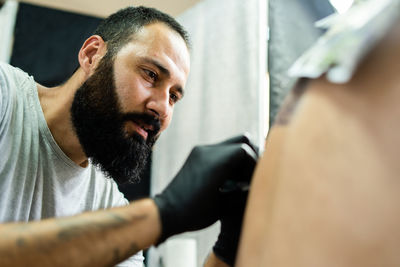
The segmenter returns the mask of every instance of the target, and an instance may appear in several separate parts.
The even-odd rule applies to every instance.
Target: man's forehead
[[[137,39],[136,39],[131,42],[142,51],[138,51],[138,55],[154,59],[161,66],[171,72],[173,71],[172,67],[175,66],[187,75],[189,73],[190,65],[190,57],[189,50],[184,39],[174,30],[162,23],[153,23],[155,24],[150,24],[143,27],[143,31],[139,34]]]

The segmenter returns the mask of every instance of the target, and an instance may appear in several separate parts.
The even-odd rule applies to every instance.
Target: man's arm
[[[148,247],[156,242],[161,232],[161,227],[157,208],[152,199],[144,199],[132,203],[127,206],[94,212],[85,213],[78,216],[44,220],[39,222],[21,223],[11,223],[0,225],[0,266],[39,266],[113,266],[139,251]]]
[[[128,206],[95,212],[85,213],[78,216],[44,220],[39,222],[23,223],[11,223],[0,225],[0,266],[4,267],[27,266],[35,267],[58,266],[113,266],[134,254],[152,245],[158,240],[161,229],[157,208],[151,199],[144,199],[132,203]],[[212,252],[207,259],[204,267],[229,267]]]
[[[217,144],[195,147],[182,168],[163,192],[157,195],[153,199],[145,199],[134,202],[127,206],[94,212],[89,212],[76,216],[25,223],[12,223],[0,225],[0,267],[26,266],[113,266],[139,251],[153,244],[158,244],[175,234],[202,229],[216,222],[221,212],[219,204],[220,190],[228,179],[237,179],[237,181],[248,181],[251,177],[257,158],[248,138],[244,137],[234,138]]]

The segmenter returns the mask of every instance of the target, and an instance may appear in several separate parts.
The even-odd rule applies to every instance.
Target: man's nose
[[[156,115],[160,120],[167,118],[170,113],[171,105],[170,107],[169,96],[169,90],[165,89],[155,88],[153,91],[147,104],[147,109],[148,109]]]

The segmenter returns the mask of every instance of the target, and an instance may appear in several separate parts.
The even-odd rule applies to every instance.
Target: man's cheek
[[[160,133],[167,129],[170,124],[170,123],[172,119],[172,114],[166,118],[165,119],[161,121],[161,124]]]

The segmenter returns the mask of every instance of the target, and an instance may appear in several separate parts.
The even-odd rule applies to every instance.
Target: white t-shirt
[[[91,164],[85,168],[80,167],[64,154],[55,141],[48,127],[39,101],[36,84],[33,78],[21,70],[0,62],[0,222],[31,221],[52,217],[68,216],[90,211],[129,204],[114,181],[107,178]],[[131,266],[138,267],[143,265],[143,256],[141,251],[126,261],[117,266]]]

